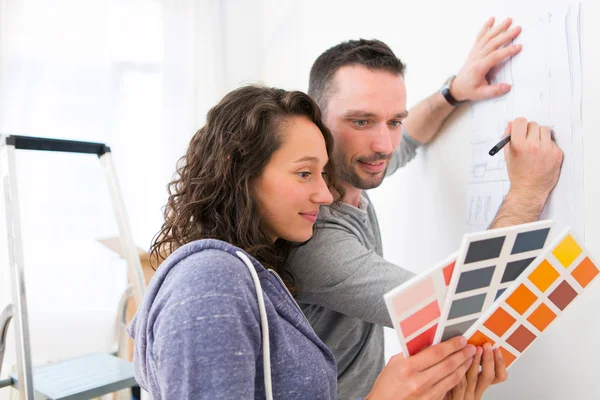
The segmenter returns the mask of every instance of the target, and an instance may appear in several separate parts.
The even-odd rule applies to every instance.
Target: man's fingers
[[[497,348],[494,352],[495,362],[495,377],[492,383],[493,384],[504,382],[508,379],[508,375],[505,364],[503,359],[501,350]]]
[[[477,349],[474,345],[469,345],[464,348],[456,352],[437,364],[425,371],[427,383],[432,386],[443,378],[455,372],[466,361],[474,357],[476,353]]]
[[[491,53],[495,50],[504,45],[508,44],[516,38],[521,32],[521,28],[517,26],[507,31],[502,33],[489,41],[484,47],[482,51],[481,56],[486,56]]]
[[[452,398],[453,399],[464,399],[465,397],[467,387],[467,383],[466,376],[463,376],[459,383],[451,390]],[[471,368],[474,362],[474,360],[471,364]]]
[[[436,398],[445,393],[449,391],[461,382],[466,372],[473,363],[473,357],[468,359],[450,374],[446,376],[435,384],[432,388],[432,398]]]
[[[526,138],[529,141],[535,141],[539,142],[540,140],[540,129],[539,125],[535,122],[529,122],[528,124]]]
[[[467,385],[466,392],[469,393],[474,393],[476,389],[477,385],[478,378],[479,372],[479,368],[483,351],[482,347],[478,347],[477,352],[473,359],[473,362],[469,368],[466,374]]]
[[[483,49],[487,43],[489,41],[508,29],[512,22],[512,18],[507,18],[506,20],[488,30],[489,31],[482,36],[480,43],[480,48]]]
[[[478,44],[485,34],[489,32],[490,28],[493,26],[495,19],[494,17],[490,17],[486,22],[479,32],[476,38],[476,44],[477,42]]]
[[[505,130],[504,135],[503,133],[502,139],[503,139],[509,135],[511,134],[512,123],[513,122],[509,121]]]
[[[409,358],[412,368],[417,371],[424,371],[437,364],[451,355],[464,348],[467,344],[466,339],[462,336],[458,336],[430,347]]]
[[[475,392],[475,398],[481,398],[486,389],[490,386],[493,381],[495,377],[495,365],[494,354],[492,350],[492,346],[487,342],[483,347],[483,351],[481,363],[482,368],[477,381],[477,386]]]
[[[505,83],[499,83],[501,84],[488,85],[478,88],[476,96],[476,99],[487,99],[497,97],[502,95],[511,90],[511,86]]]
[[[493,67],[502,61],[519,53],[522,48],[522,44],[513,44],[493,51],[484,58],[484,69],[487,71],[491,70]]]
[[[527,132],[528,122],[524,117],[519,117],[512,122],[511,127],[512,127],[511,132],[511,146],[522,142],[527,138]]]
[[[550,128],[546,126],[541,126],[540,129],[540,140],[542,144],[542,146],[546,147],[550,147],[552,143],[552,132]]]

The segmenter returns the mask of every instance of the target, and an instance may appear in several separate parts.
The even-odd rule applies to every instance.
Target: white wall
[[[288,2],[272,1],[265,2],[265,19],[272,28],[271,34],[266,33],[264,79],[267,84],[292,89],[307,90],[310,65],[322,51],[341,41],[359,37],[380,39],[386,42],[408,66],[406,77],[409,107],[439,88],[447,76],[458,71],[464,60],[480,27],[489,16],[504,17],[526,15],[544,13],[557,6],[572,4],[564,0],[495,0],[491,1],[461,0],[450,2],[441,0],[395,1],[372,0],[368,2],[353,0]],[[417,272],[427,269],[456,249],[465,230],[467,176],[470,163],[470,117],[467,109],[461,109],[453,116],[435,143],[420,152],[418,157],[372,193],[381,225],[386,259]],[[537,341],[523,358],[511,369],[508,383],[489,389],[487,399],[600,399],[600,371],[597,360],[600,355],[600,318],[595,310],[600,301],[600,289],[596,283],[594,292],[587,293]],[[600,161],[594,152],[600,145],[600,136],[595,132],[600,123],[598,92],[600,88],[600,51],[595,40],[600,37],[600,27],[596,22],[600,15],[600,4],[595,0],[583,0],[582,5],[582,37],[584,88],[583,111],[585,136],[585,190],[586,244],[595,256],[600,258],[600,212],[595,205],[600,204]],[[388,353],[395,352],[394,335],[387,331]]]

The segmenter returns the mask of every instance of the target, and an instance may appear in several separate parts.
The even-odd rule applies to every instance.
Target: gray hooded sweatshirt
[[[241,250],[227,243],[216,240],[199,240],[181,247],[163,262],[152,279],[142,303],[128,329],[130,336],[135,339],[134,356],[135,377],[141,387],[148,391],[153,399],[265,399],[265,392],[260,317],[255,285],[247,266],[236,253]],[[314,332],[295,302],[276,274],[248,256],[252,262],[262,287],[269,327],[273,399],[335,399],[337,371],[333,355]]]

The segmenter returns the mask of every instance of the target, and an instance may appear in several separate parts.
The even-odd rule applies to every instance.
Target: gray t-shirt
[[[382,245],[376,214],[366,195],[363,191],[358,208],[344,203],[339,208],[321,207],[313,238],[306,244],[292,251],[286,265],[296,278],[299,293],[296,298],[314,330],[324,343],[332,350],[336,360],[338,372],[338,399],[343,400],[367,396],[384,365],[384,351],[383,326],[392,326],[383,298],[384,294],[412,277],[412,273],[383,259]],[[419,144],[403,134],[403,138],[388,168],[388,175],[412,159]]]

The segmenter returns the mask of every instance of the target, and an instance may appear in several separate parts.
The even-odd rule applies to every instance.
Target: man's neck
[[[358,208],[361,192],[362,194],[362,190],[356,187],[345,181],[340,182],[344,188],[346,192],[342,201],[347,204],[351,205]]]

